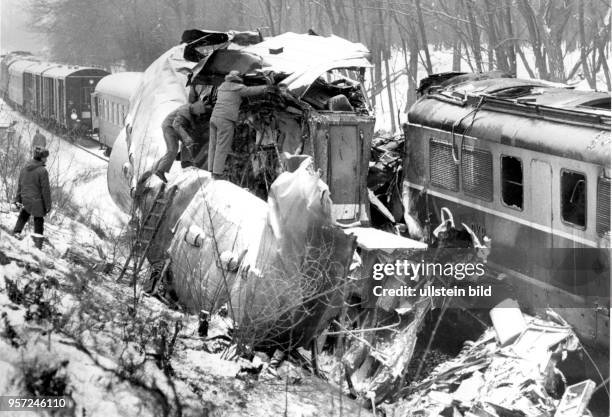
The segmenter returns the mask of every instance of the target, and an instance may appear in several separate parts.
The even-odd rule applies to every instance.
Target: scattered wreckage
[[[512,387],[518,403],[482,403],[475,393],[460,394],[488,377],[486,365],[494,371],[495,354],[504,357],[506,351],[491,338],[491,329],[455,360],[469,363],[475,357],[480,365],[454,380],[442,365],[417,387],[434,399],[423,404],[406,385],[420,333],[432,311],[444,311],[447,305],[426,297],[407,299],[372,297],[372,264],[408,258],[414,263],[428,256],[437,261],[448,255],[440,251],[449,239],[461,238],[468,249],[461,259],[487,259],[489,241],[466,226],[458,233],[451,216],[442,215],[435,233],[439,247],[432,256],[426,243],[367,227],[371,222],[370,204],[387,220],[388,230],[404,232],[419,240],[425,232],[412,215],[410,194],[400,191],[402,146],[391,140],[377,140],[373,150],[376,160],[369,162],[374,123],[362,85],[368,52],[363,46],[340,38],[288,33],[264,40],[255,33],[187,31],[182,38],[187,44],[170,49],[145,71],[142,82],[130,101],[130,113],[112,151],[108,172],[109,190],[116,204],[140,219],[137,233],[146,249],[139,254],[152,264],[152,283],[172,277],[170,285],[180,302],[193,312],[226,310],[233,323],[234,338],[242,354],[252,354],[253,349],[312,347],[314,369],[346,389],[347,393],[375,406],[392,399],[399,407],[407,406],[431,410],[412,415],[437,415],[456,410],[459,415],[525,415],[525,408],[534,407],[549,417],[557,404],[542,389],[546,377],[541,375],[530,384]],[[281,92],[243,103],[229,171],[231,181],[213,181],[208,172],[195,167],[172,171],[165,186],[150,175],[156,161],[166,151],[160,124],[168,113],[187,101],[191,92],[214,101],[214,90],[229,71],[240,70],[247,85],[275,84]],[[576,338],[566,325],[557,325],[553,333],[565,335],[547,353]],[[319,352],[331,353],[329,372],[317,365]],[[388,277],[382,285],[390,289],[403,284],[395,277]],[[149,224],[153,208],[162,209],[163,216]],[[425,276],[419,282],[425,287],[432,285],[433,277]],[[533,329],[527,326],[517,340],[531,336]],[[518,363],[499,365],[508,369],[524,366]],[[478,390],[499,387],[483,384]],[[463,386],[458,399],[452,397]]]

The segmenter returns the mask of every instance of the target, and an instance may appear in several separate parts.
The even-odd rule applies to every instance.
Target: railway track
[[[65,138],[60,135],[57,136],[60,138],[66,141],[72,145],[108,163],[109,162],[109,158],[98,154],[90,149],[79,144],[75,142]]]
[[[8,113],[10,119],[14,120],[18,118],[24,122],[29,123],[47,132],[68,144],[80,149],[85,152],[108,163],[110,158],[101,155],[90,148],[89,148],[78,143],[78,141],[85,140],[99,145],[99,142],[92,138],[85,137],[75,138],[68,136],[70,135],[58,133],[48,129],[47,127],[40,125],[35,121],[13,108],[4,101],[0,107],[0,111]]]

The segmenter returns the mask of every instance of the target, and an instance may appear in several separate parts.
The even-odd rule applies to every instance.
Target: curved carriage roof
[[[7,67],[11,65],[13,63],[17,61],[24,60],[37,60],[32,54],[23,52],[24,53],[17,51],[19,52],[12,52],[3,56],[1,63]]]
[[[542,80],[531,80],[511,78],[490,78],[473,81],[468,81],[449,85],[445,90],[450,93],[457,93],[484,96],[491,96],[510,100],[514,100],[518,103],[527,103],[563,109],[579,108],[583,111],[596,111],[595,109],[602,108],[610,112],[610,93],[575,90],[565,84],[553,83]]]
[[[94,76],[105,75],[109,73],[104,70],[97,68],[77,66],[60,65],[49,70],[44,73],[45,77],[53,78],[58,79],[64,79],[68,77],[83,76]]]
[[[24,60],[21,60],[13,61],[9,68],[9,72],[11,73],[18,72],[23,72],[25,69],[37,64],[39,64],[39,61],[23,59]]]
[[[24,70],[24,72],[37,75],[40,75],[44,72],[51,69],[56,67],[60,65],[58,64],[51,63],[45,62],[41,63],[39,63]]]
[[[409,111],[408,122],[472,137],[605,166],[610,166],[611,147],[610,130],[610,93],[575,90],[539,80],[525,80],[510,78],[492,78],[483,80],[451,83],[431,91],[416,102]]]
[[[143,76],[143,72],[121,72],[108,75],[101,79],[96,86],[95,91],[97,93],[110,95],[128,100],[132,94],[139,86]]]

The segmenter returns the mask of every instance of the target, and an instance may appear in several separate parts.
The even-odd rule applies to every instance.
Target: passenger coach
[[[63,129],[70,130],[82,125],[86,130],[91,130],[92,124],[91,96],[98,82],[110,73],[102,69],[76,66],[67,66],[59,65],[45,71],[42,75],[42,108],[39,108],[39,114],[42,118]]]
[[[437,216],[443,206],[451,209],[456,226],[465,223],[481,238],[490,237],[492,248],[487,263],[492,276],[508,278],[522,304],[533,310],[549,307],[557,308],[587,341],[607,345],[609,341],[610,259],[610,94],[576,91],[542,81],[480,76],[456,76],[428,89],[409,111],[409,123],[405,126],[406,150],[404,189],[410,194],[412,214],[424,224],[437,224],[440,220]]]
[[[122,72],[108,75],[100,80],[96,87],[94,92],[91,97],[91,107],[93,111],[92,124],[93,132],[97,133],[99,142],[110,151],[120,131],[124,126],[124,121],[129,109],[129,102],[130,98],[140,85],[142,78],[142,72]]]
[[[25,53],[11,53],[3,58],[0,64],[0,89],[3,96],[11,105],[23,112],[45,123],[50,127],[65,131],[72,131],[77,130],[82,132],[91,131],[91,95],[100,79],[109,74],[106,70],[96,68],[64,65],[56,63],[42,62],[35,57]]]

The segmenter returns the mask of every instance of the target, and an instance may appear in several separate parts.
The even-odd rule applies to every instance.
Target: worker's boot
[[[167,183],[167,179],[164,172],[160,171],[158,171],[154,174],[156,175],[160,178],[163,183]]]
[[[32,238],[34,242],[35,247],[40,250],[42,249],[43,245],[44,237],[40,236],[32,236]]]

